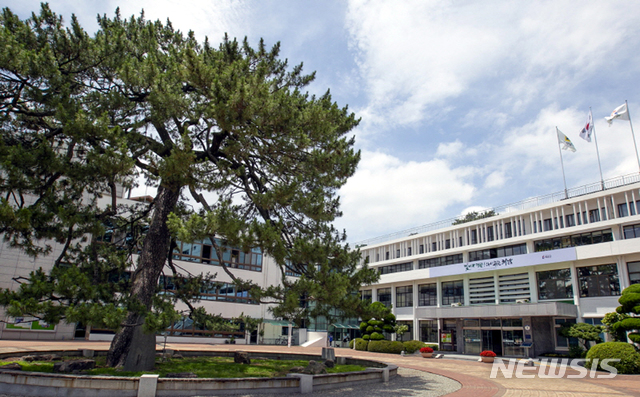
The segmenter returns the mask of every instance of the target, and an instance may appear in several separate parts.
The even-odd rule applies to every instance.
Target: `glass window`
[[[590,210],[589,213],[589,219],[590,223],[596,222],[600,221],[600,214],[598,209],[594,209],[596,210]]]
[[[422,254],[424,253],[424,245],[420,245],[419,248],[419,253]]]
[[[412,254],[412,249],[413,248],[409,247],[408,246],[407,251],[408,256],[411,256]]]
[[[623,204],[618,204],[618,216],[620,217],[624,217],[629,216],[629,213],[627,203],[621,203]]]
[[[437,306],[437,286],[436,282],[431,284],[424,284],[418,286],[419,290],[418,292],[419,302],[419,306]]]
[[[362,290],[361,293],[361,299],[364,301],[372,302],[372,290]]]
[[[640,224],[635,224],[637,225],[632,225],[624,226],[623,231],[624,237],[625,239],[640,238]]]
[[[639,284],[640,282],[640,262],[629,262],[627,263],[630,282],[630,284]]]
[[[585,297],[612,296],[620,295],[620,287],[617,268],[617,264],[608,264],[606,265],[583,267],[577,268],[579,278],[580,296]]]
[[[405,286],[401,287],[396,287],[396,307],[413,307],[413,291],[412,286]]]
[[[571,277],[571,273],[569,268],[555,270],[538,272],[537,273],[539,300],[555,299],[562,299],[573,298],[573,290]]]
[[[567,227],[570,227],[575,226],[575,219],[573,214],[570,214],[565,216],[565,223]]]
[[[420,341],[427,342],[438,343],[438,324],[437,320],[419,320],[420,334]]]
[[[388,307],[391,307],[392,302],[391,289],[392,288],[383,288],[377,290],[377,295],[378,301],[384,304]]]
[[[464,303],[464,293],[463,280],[458,280],[460,281],[441,282],[442,296],[442,305],[450,305],[456,303]]]
[[[548,231],[553,229],[552,225],[552,221],[551,218],[549,218],[544,220],[544,231]]]

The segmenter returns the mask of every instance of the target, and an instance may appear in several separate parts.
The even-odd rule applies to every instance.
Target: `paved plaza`
[[[568,368],[563,378],[539,378],[536,371],[530,371],[536,376],[531,379],[506,378],[499,372],[496,379],[490,379],[492,365],[470,360],[445,358],[441,359],[425,359],[417,355],[405,356],[365,352],[336,348],[336,356],[344,356],[366,358],[395,364],[399,367],[447,377],[460,383],[461,389],[446,395],[450,397],[536,396],[557,396],[561,397],[582,396],[640,396],[640,375],[618,375],[612,379],[570,379],[566,376],[577,373]],[[23,353],[52,350],[72,350],[83,349],[106,350],[109,346],[108,342],[68,341],[26,341],[0,340],[0,353],[18,352]],[[240,350],[252,352],[280,352],[314,354],[321,355],[321,348],[313,348],[255,345],[223,345],[168,343],[167,348],[177,350],[206,351],[219,351]]]

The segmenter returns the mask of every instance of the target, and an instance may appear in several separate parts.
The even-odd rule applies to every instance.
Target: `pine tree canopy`
[[[329,91],[318,97],[304,91],[315,77],[279,58],[280,44],[268,48],[261,40],[256,48],[225,36],[218,47],[174,29],[171,24],[145,20],[144,15],[129,18],[98,16],[99,29],[90,36],[73,16],[68,25],[44,3],[39,13],[23,21],[5,7],[0,18],[0,230],[6,243],[35,257],[51,254],[55,263],[52,272],[37,271],[22,280],[19,290],[0,292],[0,301],[9,315],[31,315],[53,324],[64,320],[117,330],[107,361],[117,367],[135,361],[128,354],[137,340],[165,328],[183,314],[174,309],[177,301],[184,301],[193,320],[211,327],[223,320],[197,306],[197,299],[204,286],[215,283],[213,274],[186,274],[171,260],[176,241],[188,242],[209,238],[220,259],[226,245],[247,252],[257,246],[282,269],[282,284],[264,289],[241,278],[225,266],[212,269],[228,273],[238,287],[248,289],[256,300],[275,303],[275,315],[297,321],[340,309],[345,316],[357,315],[362,308],[357,290],[377,279],[377,272],[357,266],[360,252],[348,249],[344,235],[333,229],[331,221],[340,216],[338,190],[356,170],[360,156],[349,133],[360,122],[353,113],[333,102]],[[127,205],[117,198],[141,180],[154,187],[155,197]],[[171,276],[176,286],[173,294],[159,294],[161,276]],[[301,277],[284,277],[286,271]]]

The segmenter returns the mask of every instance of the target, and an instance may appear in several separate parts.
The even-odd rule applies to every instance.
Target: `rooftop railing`
[[[546,195],[530,198],[514,203],[484,210],[486,211],[494,211],[496,215],[523,210],[560,201],[570,198],[577,197],[601,191],[640,182],[640,173],[634,173],[605,180],[573,188],[567,190],[566,195],[564,190]],[[453,225],[455,221],[461,220],[465,216],[460,216],[408,229],[365,240],[355,243],[355,247],[377,244],[417,234],[424,233],[445,228]]]

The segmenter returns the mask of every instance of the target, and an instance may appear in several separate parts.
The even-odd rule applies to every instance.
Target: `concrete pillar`
[[[159,375],[155,374],[142,374],[139,381],[138,392],[137,397],[156,397],[157,383]]]

